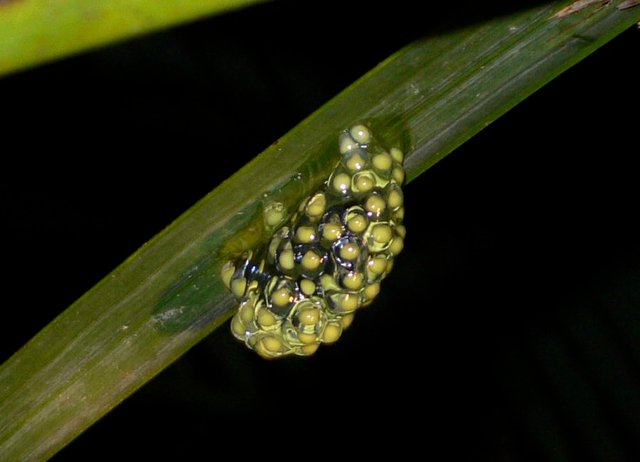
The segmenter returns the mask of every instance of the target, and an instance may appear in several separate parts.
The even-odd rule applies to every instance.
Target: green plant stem
[[[406,164],[410,181],[524,98],[640,19],[640,7],[619,11],[614,4],[602,8],[594,7],[560,18],[553,15],[568,3],[556,2],[419,41],[398,52],[309,117],[195,205],[66,310],[0,368],[0,452],[6,460],[39,460],[50,456],[226,320],[232,313],[235,305],[218,278],[218,271],[228,255],[258,242],[262,233],[261,210],[268,201],[282,201],[291,209],[306,194],[318,186],[336,161],[336,133],[356,121],[368,119],[382,138],[401,138],[408,149]]]

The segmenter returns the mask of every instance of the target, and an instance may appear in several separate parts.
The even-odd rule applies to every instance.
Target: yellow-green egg
[[[389,192],[387,200],[388,205],[391,209],[395,209],[403,204],[403,196],[401,192],[397,189],[393,189]]]
[[[398,255],[403,249],[404,245],[404,241],[402,237],[398,235],[393,240],[390,246],[389,247],[389,252],[393,255]]]
[[[367,263],[367,267],[370,272],[377,274],[382,274],[385,270],[387,266],[387,258],[383,255],[378,255],[374,257],[370,257]]]
[[[377,195],[370,195],[365,202],[365,209],[370,213],[375,216],[379,216],[385,210],[386,206],[384,199]]]
[[[323,238],[329,241],[334,241],[340,238],[342,233],[342,228],[339,224],[335,223],[326,223],[323,227],[322,234]]]
[[[281,288],[276,290],[272,293],[271,298],[272,303],[278,306],[285,306],[290,303],[291,295],[290,291],[286,288]]]
[[[351,271],[343,277],[342,282],[344,287],[350,290],[357,290],[361,288],[364,281],[364,277],[363,273]]]
[[[392,158],[398,163],[402,164],[404,157],[404,156],[403,152],[399,149],[395,147],[390,149],[390,153]]]
[[[257,322],[261,326],[267,328],[273,326],[277,323],[277,319],[269,310],[262,308],[258,310]]]
[[[364,291],[364,296],[368,299],[370,300],[374,298],[379,294],[380,290],[380,283],[378,282],[374,282],[374,283],[367,285]]]
[[[393,214],[394,218],[399,221],[402,222],[404,219],[405,212],[404,207],[400,207],[400,208],[396,210]]]
[[[395,228],[395,232],[404,239],[405,237],[406,239],[406,229],[404,225],[397,225]]]
[[[306,207],[306,213],[309,217],[314,218],[320,217],[325,211],[326,207],[326,197],[324,193],[318,193],[311,198],[308,203]]]
[[[314,227],[310,226],[299,226],[296,231],[296,238],[298,242],[305,243],[311,243],[315,241],[317,236],[316,235],[316,231]]]
[[[365,159],[358,153],[354,153],[348,158],[346,162],[346,166],[350,171],[355,172],[362,170],[365,167],[366,163]]]
[[[373,236],[374,241],[380,244],[386,244],[391,240],[393,235],[391,227],[387,224],[379,224],[374,226],[371,232],[372,238]]]
[[[270,352],[277,352],[281,350],[283,345],[281,340],[275,336],[270,335],[263,338],[261,342],[266,350]]]
[[[382,153],[375,155],[372,160],[372,163],[375,168],[381,171],[386,171],[390,169],[392,165],[392,159],[390,155],[386,152],[382,152]]]
[[[333,343],[338,340],[342,333],[342,329],[340,325],[331,323],[326,326],[323,332],[322,337],[322,341],[326,343]]]
[[[263,342],[261,341],[256,344],[252,344],[251,346],[258,355],[264,359],[269,360],[273,359],[277,356],[275,354],[268,351],[264,346]]]
[[[312,344],[305,345],[300,348],[300,349],[303,354],[308,356],[314,354],[317,350],[319,346],[316,342]]]
[[[356,310],[360,304],[360,298],[357,294],[352,294],[346,293],[348,294],[342,294],[339,299],[339,308],[343,311],[348,312]]]
[[[311,250],[308,250],[304,255],[301,261],[302,266],[307,270],[312,270],[310,271],[316,270],[320,265],[323,259],[318,254]]]
[[[349,218],[347,225],[348,229],[355,233],[361,233],[366,229],[368,225],[368,221],[366,217],[362,214],[358,213]]]
[[[249,300],[245,300],[241,305],[238,312],[239,315],[244,324],[248,325],[253,321],[254,311],[254,304]]]
[[[339,254],[342,259],[347,260],[353,260],[357,259],[360,254],[360,250],[358,246],[354,243],[349,242],[344,245],[340,250]]]
[[[357,143],[346,133],[340,136],[339,143],[339,149],[341,154],[345,154],[357,148]]]
[[[397,167],[393,169],[392,173],[392,177],[398,184],[402,184],[404,180],[405,176],[405,174],[404,170],[400,167]]]
[[[371,140],[371,134],[368,128],[363,125],[359,124],[352,127],[350,131],[351,138],[357,142],[361,144],[368,144]]]
[[[394,259],[393,258],[389,258],[386,269],[386,272],[387,274],[391,272],[393,268],[394,263]]]
[[[276,226],[280,224],[284,219],[286,211],[283,204],[279,203],[274,203],[266,207],[264,213],[265,217],[265,221],[268,226]]]
[[[315,334],[299,333],[298,336],[299,341],[305,344],[312,344],[317,342],[317,335]]]
[[[235,267],[232,262],[229,261],[224,264],[221,270],[221,278],[226,288],[229,289],[231,288],[231,279],[235,271]]]
[[[304,295],[309,296],[313,295],[314,294],[316,289],[316,285],[312,280],[308,279],[302,279],[299,284],[300,285],[300,289],[303,293]]]
[[[294,254],[292,250],[286,249],[288,250],[284,250],[280,253],[279,260],[279,264],[282,269],[287,270],[292,270],[295,265],[294,258]]]
[[[244,296],[247,284],[247,282],[246,278],[236,278],[238,279],[233,279],[231,282],[231,291],[237,298],[241,298]]]
[[[238,316],[234,316],[231,323],[231,327],[233,334],[237,337],[243,340],[246,333],[246,328]]]
[[[354,313],[344,315],[340,320],[340,323],[343,329],[343,330],[348,328],[352,323],[354,319]]]
[[[332,185],[334,190],[340,193],[346,193],[350,190],[351,178],[348,174],[344,173],[340,173],[335,175],[333,179]]]
[[[316,308],[306,308],[299,311],[298,316],[299,321],[304,325],[311,326],[309,325],[314,325],[318,323],[320,319],[320,311]]]
[[[354,188],[359,192],[367,192],[373,189],[375,185],[375,180],[372,175],[368,173],[363,172],[354,176]]]

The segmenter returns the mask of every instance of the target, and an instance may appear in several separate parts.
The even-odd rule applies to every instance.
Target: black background
[[[406,187],[408,241],[377,302],[359,316],[340,342],[307,360],[261,361],[233,340],[226,327],[218,330],[64,449],[53,460],[201,459],[224,447],[237,457],[335,457],[347,450],[356,457],[391,449],[395,458],[409,455],[438,460],[640,460],[640,262],[637,171],[639,98],[636,69],[640,32],[634,27],[545,87]],[[5,359],[85,291],[202,196],[316,108],[399,47],[448,23],[456,27],[505,10],[501,1],[482,11],[472,2],[436,7],[427,14],[416,12],[410,1],[394,2],[394,11],[377,11],[369,3],[281,1],[209,19],[0,79],[0,118],[3,150],[0,186],[4,269],[0,361]]]

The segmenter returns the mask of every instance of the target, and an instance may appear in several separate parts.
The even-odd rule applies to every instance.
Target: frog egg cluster
[[[395,256],[402,251],[405,237],[403,196],[401,186],[404,180],[403,154],[397,147],[387,150],[377,144],[369,128],[363,125],[356,125],[340,134],[339,141],[341,159],[321,189],[302,201],[293,217],[276,231],[264,248],[247,252],[237,260],[227,262],[222,269],[222,280],[239,301],[239,308],[230,325],[233,335],[266,359],[294,354],[304,356],[313,354],[321,343],[334,343],[352,322],[356,311],[370,304],[379,293],[381,281],[391,270]]]

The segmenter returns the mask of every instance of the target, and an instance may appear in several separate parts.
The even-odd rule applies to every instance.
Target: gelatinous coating
[[[233,335],[266,359],[293,354],[304,356],[313,354],[321,343],[334,343],[352,322],[355,311],[370,304],[380,291],[380,283],[391,269],[394,257],[402,250],[406,231],[402,223],[404,212],[401,184],[404,179],[403,152],[397,148],[386,150],[374,140],[370,129],[363,125],[356,125],[340,134],[339,141],[341,159],[321,189],[304,200],[291,220],[278,229],[264,248],[247,252],[239,259],[227,262],[222,269],[222,280],[241,303],[231,323]],[[270,216],[264,216],[269,224],[276,221]]]

